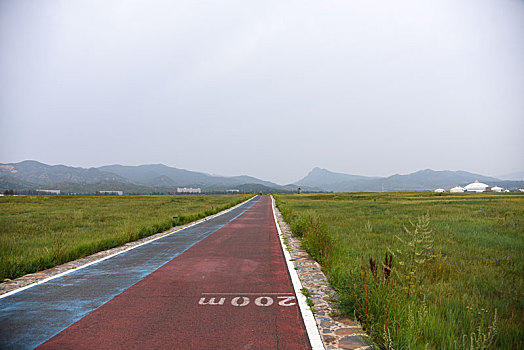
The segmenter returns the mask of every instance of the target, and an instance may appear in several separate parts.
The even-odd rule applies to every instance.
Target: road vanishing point
[[[300,309],[297,296],[279,238],[270,196],[258,196],[225,213],[88,266],[0,298],[0,349],[262,349],[311,349],[314,341],[304,322],[304,308]]]

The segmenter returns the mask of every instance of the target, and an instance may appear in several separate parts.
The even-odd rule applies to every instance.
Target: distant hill
[[[379,190],[376,185],[380,184],[380,188],[384,185],[384,191],[408,191],[431,190],[440,187],[448,189],[458,185],[463,186],[477,180],[489,184],[494,184],[494,182],[500,181],[499,179],[463,171],[435,171],[430,169],[426,169],[405,175],[399,175],[397,174],[375,182],[375,189]]]
[[[336,186],[340,184],[356,182],[363,180],[370,180],[375,178],[363,176],[338,173],[332,172],[322,168],[315,167],[309,172],[307,176],[300,180],[296,182],[297,185],[306,186],[319,187],[332,186]]]
[[[61,165],[56,165],[52,166],[35,161],[29,160],[16,163],[0,164],[0,176],[9,176],[23,182],[30,184],[43,185],[47,185],[64,182],[79,184],[87,184],[108,181],[113,181],[125,183],[131,183],[131,181],[125,178],[112,173],[102,171],[95,168],[88,168],[90,169],[72,167]]]
[[[166,166],[162,164],[153,164],[149,165],[129,166],[115,165],[103,166],[98,168],[98,170],[113,173],[128,179],[135,183],[144,185],[155,186],[159,186],[168,182],[173,186],[182,186],[190,184],[207,183],[212,176],[203,173],[185,170]]]
[[[313,185],[325,191],[343,192],[370,191],[368,192],[391,191],[424,191],[433,190],[440,187],[447,189],[459,185],[463,186],[476,180],[493,185],[500,184],[501,186],[506,183],[506,187],[515,187],[515,183],[508,183],[497,178],[461,171],[436,171],[429,169],[419,171],[405,175],[396,174],[388,177],[368,177],[338,173],[334,173],[324,169],[314,168],[306,177],[296,182],[297,185]]]
[[[315,167],[309,172],[307,176],[295,183],[297,185],[302,187],[307,186],[321,189],[325,191],[333,191],[337,192],[342,191],[347,191],[350,189],[356,189],[369,182],[375,179],[379,179],[376,177],[371,177],[338,173],[332,172],[328,170]]]
[[[148,181],[145,182],[145,186],[146,185],[154,187],[176,187],[177,183],[169,177],[165,175],[161,175],[153,178]]]
[[[32,191],[39,189],[58,189],[65,193],[92,194],[102,190],[117,190],[137,194],[162,193],[176,193],[176,187],[199,187],[205,192],[213,193],[237,188],[241,192],[284,192],[295,191],[274,183],[243,175],[230,177],[214,176],[208,174],[170,167],[160,164],[133,166],[111,165],[98,168],[78,168],[61,165],[52,166],[35,161],[25,161],[18,163],[0,164],[0,190],[10,189]]]
[[[215,176],[203,173],[170,167],[160,164],[152,165],[128,166],[116,165],[104,166],[97,168],[100,170],[117,174],[131,180],[135,183],[155,187],[161,186],[166,187],[199,187],[203,189],[216,190],[238,189],[239,186],[249,184],[256,184],[261,185],[268,189],[288,191],[283,186],[267,181],[261,180],[247,175],[229,177],[219,176]]]
[[[10,175],[0,175],[0,189],[8,189],[17,190],[31,187],[35,186],[35,184],[29,183],[19,179]]]
[[[246,175],[228,177],[209,174],[171,167],[161,164],[132,166],[112,165],[89,169],[62,165],[49,165],[34,161],[25,161],[17,163],[0,164],[0,191],[15,189],[20,192],[31,193],[38,189],[60,189],[62,193],[93,194],[99,191],[122,191],[127,194],[141,194],[176,193],[176,187],[199,187],[206,193],[218,193],[230,190],[238,190],[245,193],[261,192],[266,193],[276,193],[295,192],[299,186],[304,192],[330,192],[429,191],[440,187],[447,189],[458,185],[463,186],[476,180],[493,186],[497,185],[506,188],[515,189],[524,187],[524,181],[506,181],[492,177],[461,171],[436,171],[427,169],[404,175],[397,174],[387,177],[374,177],[337,173],[315,167],[305,177],[293,184],[283,186]]]

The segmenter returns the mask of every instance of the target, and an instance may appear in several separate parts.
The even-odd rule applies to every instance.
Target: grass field
[[[285,218],[310,252],[321,264],[331,283],[339,293],[341,312],[351,316],[356,315],[375,343],[382,348],[401,349],[524,349],[524,196],[516,194],[453,194],[411,193],[346,193],[342,194],[276,195],[277,202]]]
[[[168,229],[175,225],[191,222],[225,209],[245,200],[250,196],[240,195],[197,195],[193,196],[60,196],[0,196],[0,280],[16,278],[25,274],[35,272],[103,250],[115,247]]]

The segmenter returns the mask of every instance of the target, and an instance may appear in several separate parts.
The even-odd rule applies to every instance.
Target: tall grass
[[[492,348],[513,349],[524,348],[524,195],[468,194],[438,195],[426,193],[345,194],[277,195],[277,202],[285,218],[318,260],[318,250],[326,252],[319,260],[331,283],[339,293],[341,311],[350,316],[355,315],[376,344],[384,349],[488,349]],[[319,231],[323,239],[311,239],[305,233]],[[329,248],[321,248],[317,242],[331,242]]]
[[[0,197],[0,280],[15,278],[45,269],[104,250],[108,249],[167,230],[174,226],[184,224],[213,214],[237,204],[249,197],[241,195],[200,195],[196,196],[127,196],[123,197],[103,196],[6,196]]]

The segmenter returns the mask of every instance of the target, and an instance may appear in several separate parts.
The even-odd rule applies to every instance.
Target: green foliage
[[[517,194],[447,194],[435,196],[431,193],[339,193],[335,194],[280,195],[276,198],[284,217],[291,227],[301,229],[302,241],[308,228],[323,227],[332,240],[331,251],[321,266],[338,294],[340,311],[349,317],[355,315],[376,344],[383,349],[513,349],[524,347],[524,305],[521,300],[524,290],[524,196]]]
[[[468,335],[464,334],[460,342],[455,342],[455,349],[474,350],[482,350],[491,349],[494,345],[496,337],[498,333],[497,326],[497,310],[495,310],[494,318],[491,325],[485,331],[480,324],[477,329],[473,332]]]
[[[308,289],[307,288],[303,288],[302,287],[301,292],[306,298],[306,304],[308,305],[310,309],[313,313],[317,311],[314,308],[314,302],[310,299],[311,295]]]
[[[404,226],[404,230],[407,237],[403,239],[398,235],[395,236],[402,244],[397,248],[395,253],[391,252],[397,259],[399,266],[395,271],[401,283],[405,285],[405,289],[408,295],[417,291],[422,282],[422,276],[421,271],[426,263],[435,258],[432,245],[433,241],[431,234],[429,213],[419,217],[416,224],[410,220],[411,230]]]
[[[328,265],[333,248],[333,240],[330,235],[325,226],[320,222],[320,218],[314,212],[308,211],[299,215],[295,215],[291,210],[281,203],[277,201],[277,205],[283,214],[284,218],[290,225],[291,229],[295,235],[301,238],[301,242],[312,257],[322,265],[326,266]]]
[[[250,196],[238,195],[196,195],[194,196],[127,196],[123,197],[101,196],[6,196],[0,197],[0,280],[17,278],[25,274],[40,271],[54,266],[161,232],[167,231],[174,226],[188,223],[218,212],[244,201]]]
[[[308,289],[307,288],[303,288],[302,287],[301,292],[306,298],[309,298],[311,295]]]

